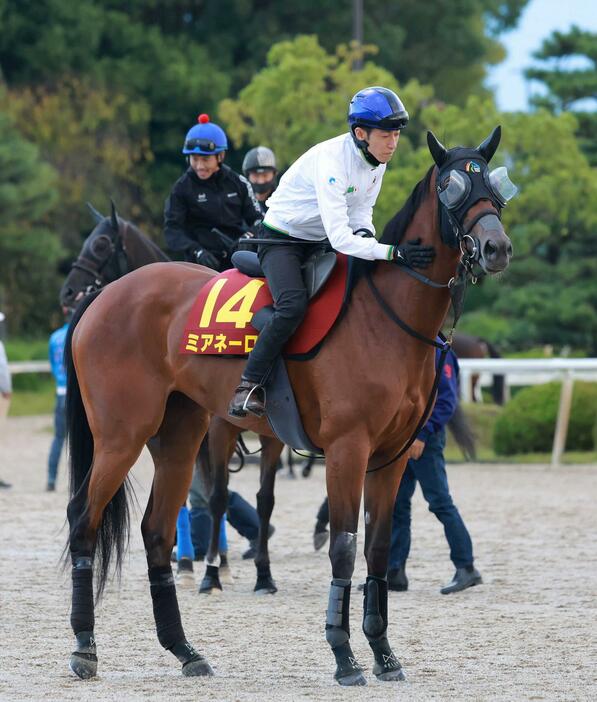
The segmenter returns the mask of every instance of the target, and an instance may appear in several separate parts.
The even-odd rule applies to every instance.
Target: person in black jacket
[[[245,177],[236,173],[223,163],[227,146],[227,139],[223,130],[217,125],[209,121],[208,115],[200,114],[198,124],[192,127],[187,134],[182,151],[187,156],[189,168],[177,181],[165,203],[164,228],[166,242],[171,251],[183,253],[185,259],[220,271],[230,267],[229,259],[240,237],[253,225],[262,220],[262,213],[251,186]]]
[[[242,169],[244,175],[250,182],[263,215],[267,210],[266,202],[277,186],[277,168],[275,155],[273,151],[267,147],[263,146],[257,146],[248,151],[243,160]]]

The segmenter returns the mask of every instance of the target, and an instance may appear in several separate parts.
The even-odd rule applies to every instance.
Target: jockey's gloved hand
[[[207,250],[203,249],[197,249],[194,253],[195,260],[199,264],[215,270],[219,269],[219,261],[217,257],[213,254]]]
[[[432,246],[421,245],[421,239],[416,239],[399,246],[393,246],[392,255],[392,260],[397,263],[406,265],[412,268],[426,268],[433,262],[435,255],[435,248]]]

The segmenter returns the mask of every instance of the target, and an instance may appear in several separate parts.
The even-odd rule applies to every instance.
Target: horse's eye
[[[92,253],[96,256],[100,257],[110,250],[111,246],[111,242],[109,238],[105,236],[101,236],[94,241],[91,246]]]

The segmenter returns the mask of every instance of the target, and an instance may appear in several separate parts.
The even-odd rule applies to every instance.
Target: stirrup
[[[253,393],[257,390],[263,390],[263,403],[265,408],[267,399],[266,391],[264,386],[260,384],[256,384],[249,392],[242,405],[242,410],[247,413],[255,414],[255,416],[263,416],[263,414],[256,414],[252,410],[248,408],[247,404],[251,397]]]

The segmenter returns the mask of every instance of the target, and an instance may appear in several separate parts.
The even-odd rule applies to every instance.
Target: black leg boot
[[[380,681],[400,681],[406,679],[401,665],[392,650],[386,636],[388,619],[387,615],[388,585],[385,579],[368,576],[364,589],[364,606],[363,629],[374,655],[375,661],[373,672]]]

